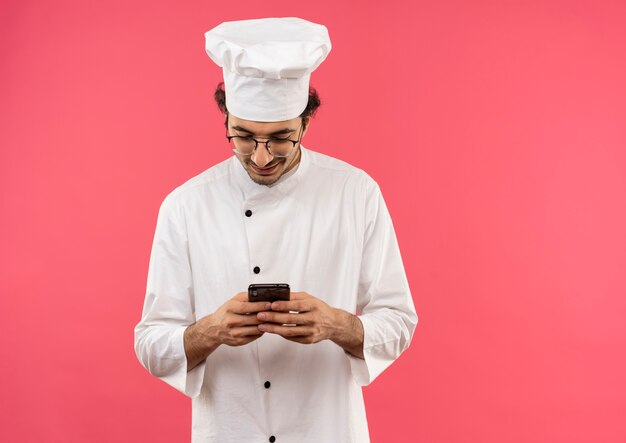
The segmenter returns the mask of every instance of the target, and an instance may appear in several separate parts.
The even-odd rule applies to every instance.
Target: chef
[[[370,441],[361,387],[369,384],[409,346],[417,320],[392,222],[377,183],[360,169],[301,145],[320,100],[309,86],[310,75],[324,60],[332,47],[326,27],[297,18],[271,18],[223,23],[205,34],[207,55],[223,69],[224,85],[216,94],[220,108],[225,112],[228,142],[234,155],[187,181],[169,194],[160,207],[150,259],[143,315],[135,330],[135,351],[144,368],[192,399],[192,442],[362,443]],[[248,302],[247,287],[254,283],[288,283],[291,288],[290,301]]]

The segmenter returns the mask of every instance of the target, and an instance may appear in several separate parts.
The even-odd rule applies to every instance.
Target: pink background
[[[27,442],[173,442],[190,440],[190,401],[143,370],[133,352],[133,328],[141,316],[149,254],[159,205],[170,189],[230,155],[212,93],[221,73],[204,53],[203,33],[224,20],[295,15],[327,25],[335,48],[312,78],[324,102],[303,144],[366,169],[380,184],[394,220],[420,321],[411,349],[365,391],[372,442],[625,442],[626,432],[626,4],[622,1],[442,1],[420,2],[259,1],[217,2],[4,0],[0,12],[0,214],[0,376],[0,440]]]

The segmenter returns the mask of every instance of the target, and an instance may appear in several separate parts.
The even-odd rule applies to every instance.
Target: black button
[[[269,439],[269,441],[273,443],[273,442],[277,441],[276,440],[275,436],[270,436]]]
[[[252,215],[252,211],[248,209],[248,210],[245,211],[245,215],[248,217],[250,217]]]
[[[253,271],[255,274],[259,274],[260,272],[260,268],[257,266],[256,265],[253,269]]]
[[[264,384],[264,386],[266,389],[270,388],[271,384],[269,381],[266,381]]]

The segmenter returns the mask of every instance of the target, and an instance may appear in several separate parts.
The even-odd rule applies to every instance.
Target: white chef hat
[[[225,22],[205,33],[206,51],[210,58],[223,69],[226,100],[226,106],[229,112],[240,118],[253,121],[270,122],[288,120],[299,116],[304,110],[308,102],[310,73],[318,67],[330,52],[331,46],[327,27],[298,18],[271,18]]]

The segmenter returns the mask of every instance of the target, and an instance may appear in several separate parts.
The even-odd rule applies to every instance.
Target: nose
[[[268,164],[272,160],[272,156],[267,149],[266,142],[258,142],[257,149],[252,153],[251,159],[256,165],[262,168]]]

